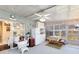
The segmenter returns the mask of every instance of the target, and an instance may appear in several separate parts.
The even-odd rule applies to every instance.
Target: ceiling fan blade
[[[43,16],[45,16],[45,17],[50,15],[51,14],[47,14]]]
[[[48,17],[44,17],[46,19],[50,19]]]
[[[37,14],[34,15],[41,17],[43,15]]]
[[[35,17],[37,18],[33,18],[33,20],[39,20],[41,18],[39,17]]]

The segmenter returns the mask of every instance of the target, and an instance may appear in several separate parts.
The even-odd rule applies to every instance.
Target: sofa
[[[64,40],[65,39],[62,39],[58,36],[49,36],[47,39],[49,44],[54,44],[60,46],[65,45]]]

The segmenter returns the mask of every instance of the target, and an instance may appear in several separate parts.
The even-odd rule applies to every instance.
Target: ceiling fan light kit
[[[12,20],[16,20],[14,15],[10,15],[10,18],[8,19]]]
[[[41,22],[45,22],[46,20],[43,18],[40,19]]]

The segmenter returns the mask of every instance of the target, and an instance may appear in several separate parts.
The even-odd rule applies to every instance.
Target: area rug
[[[47,44],[45,45],[53,48],[61,49],[60,48],[64,45],[60,46],[53,44],[48,44],[50,43]]]

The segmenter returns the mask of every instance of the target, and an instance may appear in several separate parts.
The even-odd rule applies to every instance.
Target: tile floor
[[[79,46],[75,46],[75,45],[68,44],[62,47],[60,48],[62,49],[53,48],[45,45],[48,43],[46,42],[42,43],[40,45],[30,48],[29,47],[29,51],[24,53],[25,54],[79,54]],[[0,51],[0,54],[20,54],[20,52],[15,46],[15,48],[2,51]]]

